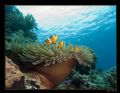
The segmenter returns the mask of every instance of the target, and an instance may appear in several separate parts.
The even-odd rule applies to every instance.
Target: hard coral
[[[108,85],[107,83],[108,86],[108,90],[111,90],[116,91],[117,89],[117,74],[116,67],[115,66],[111,68],[105,71],[104,70],[103,77],[106,83],[107,81]]]
[[[114,68],[111,68],[107,70],[99,71],[101,70],[91,70],[88,75],[84,74],[80,74],[79,72],[74,69],[73,69],[71,74],[64,80],[67,82],[63,82],[57,86],[57,89],[61,89],[60,85],[61,86],[63,87],[61,88],[68,89],[66,88],[71,89],[84,89],[97,90],[97,89],[101,90],[116,91],[117,91],[117,76],[116,67],[112,67]]]

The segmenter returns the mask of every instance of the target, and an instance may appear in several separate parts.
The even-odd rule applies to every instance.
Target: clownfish
[[[50,45],[51,43],[56,44],[56,40],[58,39],[58,35],[53,35],[55,36],[50,36],[50,38],[45,40],[44,46],[45,45]]]
[[[62,48],[64,44],[64,42],[62,41],[60,41],[57,47],[58,48]]]

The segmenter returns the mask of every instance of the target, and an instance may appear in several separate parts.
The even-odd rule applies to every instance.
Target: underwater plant
[[[32,65],[34,70],[36,70],[40,73],[44,74],[49,80],[53,82],[54,85],[56,85],[63,81],[66,77],[67,76],[68,76],[72,69],[74,65],[78,62],[82,65],[89,66],[91,66],[92,62],[94,62],[96,59],[94,52],[86,46],[76,47],[71,47],[71,45],[66,46],[65,44],[62,48],[57,48],[56,45],[45,46],[45,45],[34,43],[30,43],[18,44],[17,42],[12,45],[12,50],[14,54],[18,56],[19,60],[21,60],[22,64],[30,64]]]

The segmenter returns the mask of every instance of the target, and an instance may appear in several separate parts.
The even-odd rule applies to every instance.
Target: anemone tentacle
[[[91,64],[95,61],[96,57],[96,56],[92,49],[86,46],[83,46],[83,45],[79,47],[78,46],[74,46],[71,44],[67,45],[69,46],[64,45],[61,49],[57,48],[54,44],[54,46],[44,46],[40,44],[35,43],[31,43],[22,45],[15,43],[14,43],[12,47],[13,48],[13,52],[19,56],[20,58],[20,60],[25,61],[32,62],[33,65],[38,65],[44,63],[45,63],[44,66],[48,66],[52,64],[64,62],[62,61],[69,59],[73,59],[73,58],[77,60],[79,63],[87,66],[91,66]]]

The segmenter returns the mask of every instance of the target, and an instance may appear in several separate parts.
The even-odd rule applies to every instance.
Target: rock
[[[26,89],[50,89],[54,86],[53,85],[47,78],[40,74],[36,72],[32,72],[25,74],[25,85]]]
[[[12,60],[7,57],[5,57],[5,83],[6,89],[23,89],[24,87],[24,77],[22,72],[20,71],[18,66],[12,62]]]

